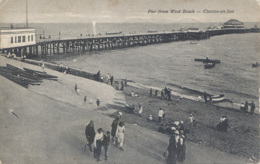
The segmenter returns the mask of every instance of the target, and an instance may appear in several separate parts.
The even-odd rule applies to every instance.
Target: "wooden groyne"
[[[137,46],[143,46],[147,45],[164,43],[180,41],[193,40],[199,40],[208,39],[213,36],[220,35],[232,34],[237,33],[247,33],[260,32],[260,28],[243,29],[223,29],[200,31],[184,31],[162,32],[151,32],[140,34],[124,34],[120,33],[115,35],[101,35],[89,37],[82,37],[74,39],[66,39],[46,40],[37,42],[36,45],[33,45],[21,47],[17,47],[6,49],[2,49],[2,53],[10,53],[20,57],[25,56],[29,58],[37,56],[43,56],[59,54],[68,53],[80,53],[88,51],[94,51],[116,49],[125,48]]]

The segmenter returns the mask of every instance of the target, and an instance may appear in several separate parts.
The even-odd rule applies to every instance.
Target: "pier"
[[[208,39],[213,36],[220,35],[232,34],[237,33],[245,33],[260,32],[260,28],[255,28],[247,29],[243,28],[241,29],[220,29],[201,31],[194,31],[190,30],[184,31],[160,32],[151,32],[136,34],[125,34],[121,33],[109,35],[110,34],[84,37],[69,39],[59,39],[61,38],[53,39],[42,39],[37,41],[36,44],[9,48],[5,48],[1,49],[2,53],[10,54],[10,53],[20,57],[25,56],[28,58],[39,56],[43,56],[59,54],[68,53],[73,53],[77,54],[88,51],[95,51],[116,49],[127,48],[137,46],[144,46],[154,44],[192,40],[199,40]]]

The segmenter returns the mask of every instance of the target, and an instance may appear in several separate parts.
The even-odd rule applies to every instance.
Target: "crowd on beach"
[[[159,109],[157,117],[153,116],[152,114],[148,114],[148,116],[143,116],[144,110],[142,104],[138,103],[137,107],[134,105],[129,106],[127,103],[125,112],[136,114],[141,117],[146,117],[148,122],[149,121],[157,122],[159,126],[158,132],[164,133],[169,135],[169,143],[167,149],[163,155],[165,158],[167,164],[175,164],[177,161],[182,163],[185,159],[186,153],[186,144],[187,136],[190,132],[191,128],[196,128],[197,121],[195,119],[192,113],[189,114],[188,120],[189,128],[185,128],[183,120],[178,121],[178,120],[166,122],[166,114],[162,108]],[[94,157],[97,161],[97,162],[101,161],[100,157],[103,146],[104,148],[105,160],[109,159],[108,158],[108,149],[110,142],[119,147],[123,151],[124,136],[125,130],[125,125],[121,118],[122,114],[120,111],[117,117],[116,117],[111,126],[111,130],[105,132],[101,127],[95,130],[94,126],[94,122],[92,119],[87,126],[85,131],[87,140],[87,145],[92,153],[92,143],[94,147]],[[108,73],[106,78],[102,77],[99,70],[97,74],[101,83],[105,83],[113,86],[119,90],[124,90],[124,87],[127,87],[127,79],[120,81],[114,81],[114,77]],[[166,87],[160,91],[156,89],[153,91],[152,87],[149,91],[149,97],[153,97],[168,101],[172,101],[171,89]],[[221,116],[219,123],[216,126],[216,130],[226,132],[229,128],[227,116]],[[246,101],[244,106],[240,109],[245,112],[248,111],[248,107],[250,106],[250,113],[254,114],[255,105],[253,101],[250,104]],[[131,97],[140,97],[132,90],[130,94]],[[75,87],[75,91],[78,95],[80,91],[76,83]],[[96,100],[97,106],[101,105],[100,104],[100,100],[98,99]],[[212,102],[204,97],[205,103]],[[87,101],[87,96],[84,96],[84,103],[88,102]]]
[[[95,79],[100,82],[103,83],[110,84],[112,86],[116,86],[114,87],[118,90],[124,90],[124,87],[128,86],[127,85],[127,78],[123,79],[125,80],[117,81],[116,85],[114,82],[115,82],[114,76],[109,73],[108,72],[107,77],[102,76],[100,72],[100,69],[95,75]]]
[[[95,130],[94,122],[92,119],[88,124],[85,129],[85,133],[87,141],[84,148],[84,152],[86,150],[86,146],[88,146],[90,152],[93,152],[94,157],[99,163],[101,160],[100,158],[102,150],[102,146],[104,148],[104,152],[105,160],[108,160],[108,148],[111,141],[116,147],[120,146],[119,147],[120,150],[124,151],[123,147],[125,132],[125,124],[121,119],[122,113],[118,111],[118,114],[111,124],[111,131],[109,131],[103,132],[105,131],[101,128],[97,128],[99,129]],[[94,147],[94,151],[92,148],[92,143]]]

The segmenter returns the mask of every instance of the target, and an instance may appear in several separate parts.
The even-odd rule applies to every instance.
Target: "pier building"
[[[239,21],[235,19],[232,19],[228,21],[223,24],[223,28],[225,29],[230,28],[244,28],[244,23]]]
[[[29,46],[36,45],[35,30],[36,29],[30,28],[8,28],[0,28],[0,49],[7,49],[12,48],[25,47]]]

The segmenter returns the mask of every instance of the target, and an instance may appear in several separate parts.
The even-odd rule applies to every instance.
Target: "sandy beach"
[[[166,149],[169,137],[165,134],[156,132],[158,124],[156,123],[146,125],[146,115],[152,113],[155,117],[159,106],[163,108],[167,114],[167,118],[176,119],[181,119],[187,122],[187,115],[191,112],[195,114],[195,119],[199,121],[199,126],[188,136],[189,140],[187,144],[187,157],[184,163],[249,163],[250,161],[247,154],[238,154],[246,152],[251,156],[258,154],[257,144],[258,132],[258,115],[251,116],[243,113],[218,108],[186,99],[180,100],[175,99],[169,103],[156,98],[148,98],[148,93],[146,90],[126,87],[124,91],[117,91],[111,86],[106,84],[67,74],[62,73],[45,68],[44,71],[52,75],[58,76],[58,81],[43,80],[41,86],[31,86],[27,89],[12,82],[1,76],[0,97],[0,132],[0,160],[3,164],[64,163],[73,163],[77,164],[86,163],[96,163],[91,152],[87,151],[83,151],[86,140],[84,132],[85,127],[90,120],[95,120],[95,129],[102,127],[105,131],[110,130],[110,126],[112,122],[114,113],[118,111],[122,111],[123,115],[122,119],[126,122],[126,129],[124,151],[119,150],[111,143],[109,147],[109,158],[105,162],[103,151],[101,156],[102,160],[101,163],[166,163],[162,155]],[[224,114],[228,115],[231,123],[231,130],[227,133],[215,132],[213,128],[218,121],[220,116]],[[133,114],[124,113],[124,107],[126,103],[131,104],[135,104],[142,103],[144,110],[144,116],[140,117]],[[12,64],[20,68],[25,67],[42,71],[40,67],[13,60],[0,56],[0,66],[5,66],[6,63]],[[216,145],[218,143],[222,146],[231,141],[234,141],[232,146],[236,146],[242,150],[237,153],[232,153],[226,149],[221,151]],[[252,127],[248,133],[235,131],[234,129],[244,125],[245,127]],[[134,98],[129,96],[130,91],[134,89],[140,97]],[[212,140],[216,140],[215,145],[208,145],[204,143],[199,144],[198,139],[205,141],[210,141],[209,144],[213,144]],[[239,147],[243,144],[248,144],[252,147],[252,151],[248,152],[248,147]],[[74,87],[76,83],[80,89],[79,95],[75,92]],[[97,107],[96,102],[96,98],[101,100],[101,106]],[[82,101],[85,95],[88,99],[86,104]],[[169,111],[174,109],[174,113]],[[241,140],[236,140],[239,136]]]

